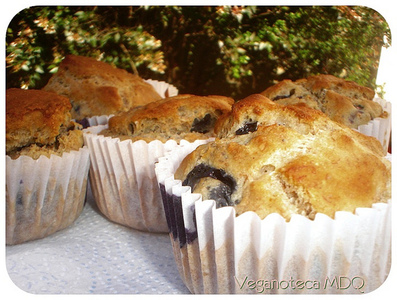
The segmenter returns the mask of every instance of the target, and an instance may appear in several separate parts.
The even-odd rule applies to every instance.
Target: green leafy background
[[[382,87],[377,87],[375,83],[381,48],[391,45],[391,37],[388,25],[377,12],[367,7],[331,6],[275,6],[271,7],[253,6],[74,6],[67,7],[55,6],[35,6],[21,11],[12,20],[7,29],[6,40],[6,71],[7,87],[40,88],[44,86],[66,54],[90,56],[146,78],[166,81],[176,86],[181,93],[190,93],[199,95],[216,94],[231,96],[238,99],[263,90],[278,81],[288,78],[293,80],[315,74],[331,74],[354,81],[382,92]]]

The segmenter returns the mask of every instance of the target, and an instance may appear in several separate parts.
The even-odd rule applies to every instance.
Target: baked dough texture
[[[109,115],[128,110],[128,109],[161,99],[161,97],[151,85],[138,76],[130,73],[125,70],[113,67],[109,64],[88,57],[72,55],[67,55],[61,63],[57,72],[52,76],[47,84],[43,89],[47,91],[51,91],[69,98],[73,107],[72,112],[72,118],[79,120],[94,116]]]
[[[333,120],[353,128],[357,129],[359,125],[363,125],[378,117],[386,117],[387,113],[383,111],[382,106],[372,100],[376,94],[372,89],[359,85],[355,82],[346,80],[330,75],[323,75],[312,76],[294,81],[287,79],[280,82],[264,90],[261,94],[278,103],[286,105],[292,104],[303,103],[312,108],[322,111]]]
[[[17,158],[21,155],[27,155],[35,159],[42,155],[61,154],[66,151],[77,150],[83,146],[83,136],[80,125],[71,120],[71,105],[69,99],[58,94],[41,90],[27,90],[12,88],[6,90],[6,154],[13,158]]]
[[[353,212],[358,207],[368,207],[377,202],[386,202],[391,196],[391,164],[384,156],[383,149],[378,141],[374,138],[363,135],[348,127],[331,120],[324,114],[305,105],[280,105],[256,93],[236,103],[231,112],[218,122],[217,129],[221,138],[199,147],[184,159],[175,174],[175,178],[181,180],[183,185],[191,186],[193,193],[201,193],[204,199],[214,199],[218,206],[234,206],[238,215],[246,211],[254,211],[262,218],[272,213],[278,213],[289,220],[292,214],[301,214],[311,219],[320,212],[334,218],[335,211],[346,211]]]
[[[159,140],[163,142],[172,139],[179,141],[182,139],[193,141],[199,139],[207,139],[214,136],[214,127],[217,120],[223,115],[230,111],[234,102],[232,98],[217,95],[201,96],[186,94],[183,94],[163,99],[119,114],[109,119],[109,129],[100,133],[106,136],[118,137],[122,140],[126,139],[151,141],[152,140]]]

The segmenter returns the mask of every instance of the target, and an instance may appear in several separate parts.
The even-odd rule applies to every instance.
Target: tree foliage
[[[276,6],[272,7],[254,6],[241,7],[233,6],[124,6],[42,7],[38,6],[25,9],[15,16],[9,25],[6,39],[7,87],[42,88],[66,54],[75,54],[93,57],[138,74],[142,77],[167,81],[178,87],[181,93],[208,94],[220,94],[240,98],[252,93],[260,92],[277,81],[288,78],[293,80],[317,73],[331,74],[353,80],[363,85],[374,88],[381,47],[391,44],[390,31],[386,22],[375,10],[365,7],[329,6],[314,6],[294,7]]]

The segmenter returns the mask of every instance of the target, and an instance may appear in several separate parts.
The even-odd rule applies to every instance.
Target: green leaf
[[[118,32],[116,33],[115,33],[114,37],[114,41],[117,43],[121,42],[120,41],[121,36],[119,32]]]

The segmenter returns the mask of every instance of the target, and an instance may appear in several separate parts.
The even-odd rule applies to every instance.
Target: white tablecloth
[[[114,223],[106,219],[98,210],[89,192],[88,200],[82,213],[73,225],[66,229],[43,239],[13,246],[6,246],[6,266],[8,274],[15,285],[24,291],[36,294],[159,294],[188,294],[189,292],[181,280],[176,267],[168,234],[156,234],[138,231]]]

